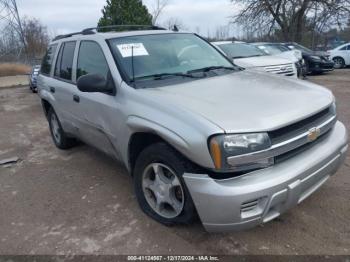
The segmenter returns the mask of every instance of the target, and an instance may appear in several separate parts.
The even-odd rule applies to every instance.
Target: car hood
[[[261,67],[278,65],[289,64],[293,62],[287,59],[272,55],[267,55],[265,56],[252,57],[246,58],[242,58],[234,59],[233,61],[235,64],[244,68],[248,68]]]
[[[329,90],[311,83],[273,75],[265,73],[243,71],[222,76],[218,76],[165,87],[142,89],[155,103],[162,103],[167,106],[177,107],[191,112],[210,121],[228,133],[251,132],[271,131],[298,121],[308,117],[330,106],[334,99],[332,94]]]

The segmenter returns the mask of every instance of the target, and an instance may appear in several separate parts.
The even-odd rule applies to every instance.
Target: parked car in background
[[[30,89],[34,94],[37,90],[37,80],[40,70],[41,66],[40,65],[37,65],[33,66],[30,74],[29,75],[29,87]]]
[[[280,56],[269,55],[257,47],[246,43],[236,43],[228,41],[223,41],[221,42],[215,42],[211,43],[217,47],[231,59],[232,59],[235,64],[244,68],[253,69],[286,76],[297,77],[297,69],[295,63],[288,59],[279,57]]]
[[[166,225],[189,224],[199,217],[207,231],[222,231],[247,229],[272,220],[303,201],[314,192],[334,174],[345,159],[347,151],[347,132],[345,126],[337,120],[335,99],[331,91],[315,84],[287,77],[278,77],[261,72],[242,69],[206,41],[194,34],[150,28],[146,30],[121,32],[97,32],[105,28],[86,29],[81,32],[57,37],[50,43],[38,80],[39,93],[54,143],[59,149],[68,149],[75,145],[75,137],[121,161],[132,176],[136,198],[145,214]],[[260,50],[248,45],[258,51],[250,52],[256,57]]]
[[[330,60],[325,56],[321,55],[323,56],[318,55],[313,51],[299,44],[292,42],[290,43],[282,43],[283,45],[287,47],[291,50],[298,50],[302,52],[302,55],[305,62],[305,69],[307,74],[328,72],[334,70],[334,62]]]
[[[350,43],[348,43],[343,45],[342,45],[333,49],[328,51],[329,58],[334,61],[334,67],[338,69],[345,67],[350,65]]]
[[[259,42],[257,43],[250,43],[253,45],[257,47],[266,53],[270,55],[273,55],[288,59],[294,62],[297,68],[298,73],[298,77],[303,76],[304,76],[304,61],[302,57],[302,52],[296,49],[292,50],[278,43]]]

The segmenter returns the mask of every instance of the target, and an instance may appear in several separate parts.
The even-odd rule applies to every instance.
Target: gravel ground
[[[326,183],[323,187],[300,205],[272,222],[245,232],[220,234],[210,234],[205,232],[200,224],[168,228],[153,221],[141,212],[134,196],[130,177],[121,165],[90,147],[82,145],[65,152],[55,148],[49,135],[48,126],[43,114],[38,96],[30,92],[28,88],[0,89],[0,159],[17,156],[21,159],[17,164],[0,168],[0,254],[63,254],[67,255],[80,254],[243,254],[350,254],[350,204],[350,160],[347,156],[346,163],[333,178]],[[350,129],[350,69],[336,71],[320,76],[313,76],[308,80],[322,84],[333,90],[338,101],[339,117]]]

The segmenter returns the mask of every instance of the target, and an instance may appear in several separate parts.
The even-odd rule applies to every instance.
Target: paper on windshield
[[[148,52],[142,43],[130,43],[128,44],[123,44],[117,45],[117,47],[123,58],[124,57],[131,57],[133,51],[133,56],[148,56],[149,54]]]

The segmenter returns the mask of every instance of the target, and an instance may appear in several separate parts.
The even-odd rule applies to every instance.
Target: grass
[[[9,76],[22,75],[29,74],[31,70],[31,67],[27,65],[23,64],[11,63],[0,63],[0,77],[5,76]]]

